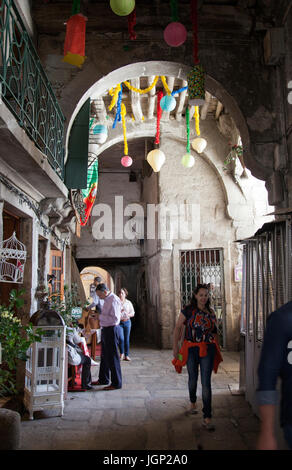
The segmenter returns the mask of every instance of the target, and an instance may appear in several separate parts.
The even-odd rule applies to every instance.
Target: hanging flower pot
[[[199,63],[192,68],[187,77],[188,85],[189,105],[195,106],[199,106],[205,104],[205,79],[203,67]]]

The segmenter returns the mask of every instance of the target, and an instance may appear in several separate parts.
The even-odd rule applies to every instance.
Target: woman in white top
[[[135,313],[132,302],[127,299],[128,292],[126,288],[121,288],[118,295],[122,303],[121,317],[120,322],[120,340],[119,344],[120,350],[120,356],[121,360],[130,361],[129,352],[129,345],[131,325],[131,317],[133,317]]]

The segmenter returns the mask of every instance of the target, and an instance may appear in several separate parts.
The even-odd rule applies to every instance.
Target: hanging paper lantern
[[[200,64],[196,64],[189,73],[187,77],[188,85],[189,105],[194,106],[199,106],[205,104],[205,78],[203,68]]]
[[[186,153],[182,158],[181,162],[183,166],[187,167],[188,168],[192,167],[194,165],[195,161],[194,157],[189,153]]]
[[[87,19],[83,14],[78,13],[70,17],[66,24],[66,34],[64,48],[64,56],[63,61],[76,66],[81,67],[85,60],[85,41],[86,23]]]
[[[168,112],[173,110],[176,106],[176,99],[171,95],[166,95],[161,99],[160,103],[161,109]]]
[[[195,138],[192,142],[192,146],[195,151],[199,153],[202,153],[206,147],[207,145],[207,141],[203,138]]]
[[[164,33],[164,39],[166,43],[170,46],[175,47],[182,45],[185,41],[187,37],[187,31],[185,27],[182,23],[178,22],[172,22],[165,28]]]
[[[134,10],[135,6],[135,0],[110,0],[110,6],[113,12],[119,16],[127,16]]]
[[[154,172],[159,172],[161,168],[165,161],[165,154],[159,149],[155,149],[151,151],[150,151],[147,156],[147,160],[149,164],[152,168]]]
[[[123,156],[121,160],[121,164],[125,167],[128,167],[132,165],[133,161],[131,157],[127,155],[128,156]]]
[[[97,124],[93,129],[93,134],[95,135],[96,141],[100,144],[104,143],[106,140],[108,135],[108,131],[107,126],[106,126],[102,124]]]

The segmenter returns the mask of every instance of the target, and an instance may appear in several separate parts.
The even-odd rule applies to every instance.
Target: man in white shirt
[[[68,363],[71,365],[82,365],[81,384],[82,389],[87,390],[91,390],[91,358],[84,354],[81,348],[82,339],[75,328],[67,328],[66,335],[66,341],[68,353]]]
[[[97,382],[93,382],[92,385],[107,385],[104,390],[113,390],[122,388],[122,377],[120,363],[119,346],[119,326],[121,315],[122,304],[118,296],[111,292],[105,284],[101,283],[96,288],[97,295],[104,301],[101,312],[99,317],[101,329],[101,340],[102,344],[101,351],[101,360],[99,374],[99,379]],[[111,384],[109,384],[111,378]]]

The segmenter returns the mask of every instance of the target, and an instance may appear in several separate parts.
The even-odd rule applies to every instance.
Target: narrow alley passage
[[[23,416],[21,427],[21,450],[179,450],[254,450],[259,426],[259,422],[243,395],[233,394],[231,390],[237,390],[239,377],[239,352],[223,352],[224,360],[217,373],[212,375],[214,423],[217,429],[213,432],[209,432],[202,428],[202,415],[201,388],[199,384],[198,393],[198,415],[191,416],[187,414],[188,406],[187,372],[185,368],[181,374],[176,373],[171,363],[172,355],[170,350],[158,350],[146,344],[131,347],[131,362],[122,361],[123,389],[113,391],[103,391],[101,387],[95,386],[93,391],[68,393],[65,403],[65,409],[63,417],[56,417],[48,412],[35,412],[33,421],[29,421],[27,413]],[[92,367],[92,380],[98,379],[98,367]]]

